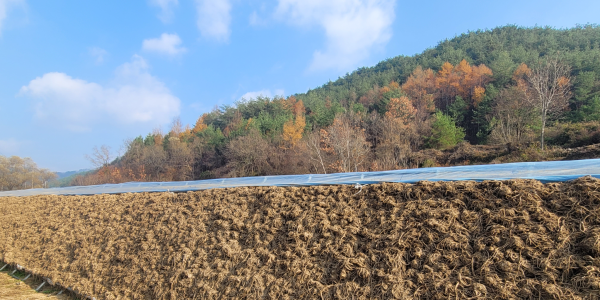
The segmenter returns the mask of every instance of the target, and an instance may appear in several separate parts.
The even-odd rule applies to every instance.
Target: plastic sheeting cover
[[[586,159],[588,160],[511,163],[505,164],[426,168],[372,172],[362,172],[323,174],[291,175],[250,177],[171,182],[133,182],[118,184],[109,184],[90,186],[81,186],[58,188],[21,190],[0,192],[0,196],[65,195],[80,195],[103,194],[147,192],[179,192],[219,188],[228,188],[250,186],[298,186],[348,184],[369,184],[385,182],[396,182],[413,183],[424,180],[434,181],[481,180],[532,179],[548,182],[566,181],[589,175],[600,179],[600,159]]]

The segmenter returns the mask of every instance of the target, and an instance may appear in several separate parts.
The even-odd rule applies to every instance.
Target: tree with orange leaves
[[[380,89],[379,90],[379,96],[377,96],[381,99],[383,96],[385,94],[391,91],[391,89],[387,86],[385,86]]]
[[[485,90],[484,86],[489,83],[492,79],[493,71],[483,64],[472,67],[472,72],[468,79],[464,84],[468,86],[470,99],[472,100],[472,105],[476,108],[483,99],[485,94]]]
[[[512,79],[516,84],[517,88],[518,88],[523,91],[524,91],[529,88],[527,81],[527,77],[531,75],[531,70],[525,63],[521,63],[515,70],[513,73]]]
[[[493,77],[493,73],[491,69],[489,68],[484,64],[480,64],[480,65],[472,67],[472,76],[471,76],[469,84],[473,87],[482,87],[484,86],[493,80],[492,75]]]
[[[455,67],[455,71],[459,74],[459,82],[457,86],[458,95],[459,95],[465,99],[471,99],[471,103],[475,108],[483,99],[486,88],[482,87],[491,81],[492,71],[488,67],[483,64],[476,66],[472,66],[464,59]]]
[[[464,99],[470,99],[472,107],[477,107],[482,100],[485,92],[484,86],[492,80],[492,71],[486,65],[472,66],[464,59],[454,67],[448,62],[444,63],[438,74],[436,81],[436,85],[439,90],[439,94],[440,106],[444,109],[453,102],[456,96],[460,96]]]
[[[192,133],[196,134],[202,131],[208,127],[205,121],[207,114],[205,113],[198,118],[193,129],[192,128]]]
[[[156,127],[158,128],[153,129],[152,136],[154,141],[154,145],[158,147],[162,147],[164,136],[160,127]]]
[[[283,129],[282,137],[285,143],[291,147],[295,147],[297,143],[302,137],[303,132],[306,125],[305,118],[303,114],[295,116],[295,120],[291,119],[284,124]]]
[[[474,105],[477,106],[483,99],[485,95],[485,88],[478,86],[477,86],[473,88],[473,93],[472,97]]]
[[[293,110],[294,111],[292,111],[295,116],[297,116],[305,113],[305,108],[302,100],[301,99],[297,101],[294,103]]]
[[[400,86],[396,81],[392,80],[389,85],[389,89],[391,90],[395,90],[400,89]]]
[[[286,99],[281,99],[282,107],[286,110],[290,111],[293,115],[297,116],[301,113],[305,113],[305,108],[303,103],[301,99],[298,99],[293,96],[291,96]]]
[[[399,84],[392,80],[388,85],[378,89],[378,95],[377,100],[375,104],[375,109],[382,113],[386,111],[388,107],[389,103],[392,98],[397,98],[401,96],[402,92]]]
[[[425,70],[420,66],[418,65],[402,86],[402,91],[407,94],[417,112],[418,118],[420,119],[435,111],[434,96],[436,89],[435,73],[430,69]]]
[[[404,125],[408,125],[410,121],[414,118],[416,111],[411,102],[406,96],[402,96],[399,98],[394,98],[390,99],[390,101],[388,105],[388,109],[385,115],[388,118],[396,120]]]
[[[296,100],[295,96],[290,96],[286,102],[285,108],[289,110],[294,114],[294,118],[291,119],[284,123],[282,137],[286,146],[295,147],[297,143],[302,137],[306,124],[305,115],[304,117],[305,109],[302,100]]]
[[[444,109],[449,106],[455,97],[458,93],[457,88],[459,84],[459,76],[456,74],[454,66],[450,62],[445,62],[440,69],[437,74],[436,79],[436,87],[438,91],[438,107]]]
[[[458,75],[458,80],[450,84],[455,85],[458,95],[464,98],[469,98],[473,79],[473,69],[469,63],[464,59],[457,65],[456,65],[453,71]]]
[[[180,137],[180,140],[187,142],[189,142],[194,139],[193,138],[194,134],[193,136],[192,128],[187,123],[179,137]]]

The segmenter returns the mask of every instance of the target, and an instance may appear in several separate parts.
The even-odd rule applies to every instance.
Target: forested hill
[[[600,142],[600,26],[586,25],[568,29],[508,26],[465,33],[414,56],[399,56],[383,61],[373,67],[364,67],[315,89],[285,98],[267,98],[247,99],[232,106],[223,106],[200,116],[195,124],[186,126],[176,119],[167,133],[158,129],[127,142],[127,152],[109,165],[108,151],[96,151],[94,161],[101,161],[97,172],[75,178],[71,184],[81,185],[113,182],[191,180],[220,177],[386,170],[441,165],[551,159],[560,159],[558,148],[580,147]],[[469,147],[484,151],[477,157]]]
[[[404,82],[417,66],[438,71],[446,61],[456,66],[463,58],[472,65],[484,64],[492,69],[493,73],[494,85],[498,87],[503,86],[509,82],[515,68],[521,63],[530,65],[536,62],[538,58],[553,54],[558,53],[565,59],[572,68],[573,75],[577,75],[581,72],[591,71],[600,76],[600,26],[594,25],[577,26],[571,29],[559,30],[548,27],[540,27],[528,28],[512,25],[495,28],[491,30],[479,30],[463,34],[452,39],[440,42],[435,48],[427,49],[423,53],[412,56],[397,56],[381,62],[372,67],[363,67],[335,81],[327,83],[306,93],[296,94],[308,106],[329,97],[333,101],[342,101],[357,98],[367,93],[376,84],[381,87],[386,85],[391,81]]]

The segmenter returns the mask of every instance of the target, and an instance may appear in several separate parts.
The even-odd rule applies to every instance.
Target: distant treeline
[[[0,191],[15,190],[23,189],[40,188],[48,187],[48,183],[57,178],[56,174],[46,169],[42,169],[38,168],[35,162],[30,158],[23,158],[16,156],[7,157],[0,155]]]
[[[369,68],[361,68],[337,80],[305,93],[282,98],[256,98],[217,108],[201,116],[193,126],[184,126],[177,118],[167,133],[157,130],[129,141],[124,155],[110,163],[108,149],[96,149],[94,160],[99,168],[97,172],[74,178],[71,184],[80,185],[128,181],[156,181],[189,180],[221,177],[384,170],[424,166],[424,161],[413,154],[427,148],[448,149],[463,141],[473,144],[533,144],[542,151],[545,144],[571,146],[595,142],[594,136],[599,136],[600,104],[600,26],[587,25],[565,30],[543,27],[527,28],[507,26],[490,30],[471,32],[442,42],[436,47],[414,56],[400,56],[389,59]]]

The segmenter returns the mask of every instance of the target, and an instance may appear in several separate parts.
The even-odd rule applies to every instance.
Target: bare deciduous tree
[[[163,180],[161,176],[164,172],[166,167],[167,155],[162,146],[153,146],[149,147],[144,147],[143,158],[144,167],[146,172],[150,175],[153,180],[159,181]]]
[[[85,155],[86,159],[90,161],[96,168],[100,168],[106,166],[108,166],[111,160],[111,154],[110,147],[106,146],[107,145],[103,145],[99,148],[96,146],[94,146],[93,151],[91,155]]]
[[[169,132],[172,136],[179,137],[179,136],[184,130],[183,125],[181,121],[180,117],[175,117],[172,122],[170,131]]]
[[[173,176],[172,180],[192,180],[193,171],[194,159],[192,151],[189,146],[185,143],[180,141],[178,137],[170,137],[168,145],[168,151],[169,160],[168,167],[173,170]]]
[[[568,108],[568,100],[571,94],[570,71],[570,67],[561,61],[556,57],[551,57],[540,62],[532,69],[530,75],[526,77],[530,86],[535,93],[536,101],[536,106],[539,110],[541,118],[541,148],[544,149],[544,133],[547,120],[549,116],[557,116]]]
[[[534,100],[528,92],[518,87],[511,87],[501,91],[497,97],[492,109],[492,118],[493,129],[490,137],[492,141],[502,143],[520,144],[524,142],[528,135],[528,128],[537,112],[535,110]]]
[[[319,130],[315,130],[315,131],[308,135],[306,141],[306,145],[308,149],[310,154],[310,158],[316,171],[322,170],[324,174],[327,174],[326,165],[326,152],[322,148],[322,138]]]
[[[327,143],[337,158],[336,167],[340,172],[356,172],[362,169],[363,165],[367,159],[370,151],[370,144],[366,141],[364,129],[359,126],[360,119],[355,115],[351,113],[349,114],[343,114],[336,117],[333,124],[326,130],[327,134],[326,139]]]
[[[232,170],[227,174],[231,177],[252,176],[266,175],[272,173],[272,167],[269,163],[269,156],[273,154],[275,150],[260,134],[257,130],[253,130],[246,136],[238,137],[230,142],[227,148],[226,156],[228,162],[227,166]]]
[[[382,117],[378,114],[373,114],[370,118],[369,130],[374,142],[374,167],[378,170],[391,170],[408,167],[408,163],[411,152],[411,142],[416,134],[413,124],[407,125],[400,120],[389,116]]]

